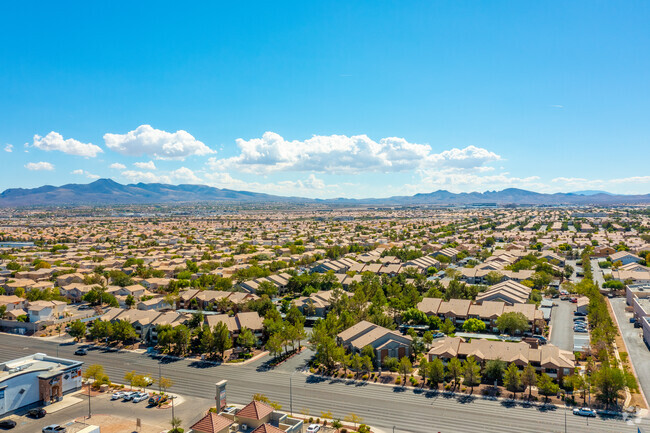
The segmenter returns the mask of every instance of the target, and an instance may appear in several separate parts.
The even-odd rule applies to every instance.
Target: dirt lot
[[[133,419],[129,419],[110,415],[92,415],[91,423],[100,427],[102,433],[125,433],[129,432],[146,433],[159,433],[164,431],[168,431],[170,427],[168,422],[157,424],[157,425],[142,423],[141,428],[136,428],[136,423]],[[78,424],[83,422],[83,418],[76,420]]]

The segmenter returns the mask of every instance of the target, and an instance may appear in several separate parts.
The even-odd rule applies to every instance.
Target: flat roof
[[[29,372],[34,372],[41,371],[40,377],[49,378],[68,371],[82,366],[84,362],[49,356],[43,353],[37,353],[35,354],[20,358],[0,364],[0,383],[13,377]]]

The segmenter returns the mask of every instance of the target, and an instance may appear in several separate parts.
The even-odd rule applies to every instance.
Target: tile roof
[[[210,412],[196,423],[189,428],[193,431],[204,433],[215,433],[219,432],[228,427],[235,422],[223,416]]]
[[[270,414],[274,411],[273,407],[265,403],[258,401],[252,401],[237,413],[237,417],[243,418],[247,418],[251,419],[260,420]]]
[[[267,423],[265,423],[256,428],[252,433],[286,433],[285,431],[281,430],[281,429]]]

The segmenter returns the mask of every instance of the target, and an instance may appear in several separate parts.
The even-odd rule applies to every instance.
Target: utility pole
[[[91,401],[90,386],[90,382],[88,379],[87,383],[88,389],[88,417],[90,420],[91,416]]]

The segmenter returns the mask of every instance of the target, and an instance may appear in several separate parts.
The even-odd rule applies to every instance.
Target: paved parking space
[[[551,315],[551,336],[550,340],[552,344],[563,350],[573,351],[574,342],[573,321],[573,313],[576,309],[575,304],[573,304],[568,301],[563,301],[555,298],[554,303],[558,305],[553,307]]]
[[[635,328],[629,320],[633,314],[625,312],[626,302],[625,298],[615,298],[609,300],[616,317],[622,337],[638,378],[640,387],[647,400],[650,395],[650,351],[644,342],[642,337],[640,328]]]
[[[91,397],[91,418],[86,421],[90,424],[99,425],[103,433],[116,433],[136,431],[136,420],[140,417],[143,428],[137,431],[141,433],[158,433],[162,431],[167,431],[170,427],[171,409],[148,408],[146,402],[136,403],[110,400],[110,394],[102,395]],[[83,424],[84,418],[88,416],[88,399],[83,395],[77,393],[74,397],[73,404],[62,408],[54,413],[49,413],[42,419],[30,419],[23,414],[7,417],[16,421],[17,427],[11,431],[17,433],[39,433],[43,427],[53,424],[58,424],[72,427]],[[214,401],[207,399],[193,399],[191,404],[179,404],[174,407],[174,415],[183,421],[183,425],[186,429],[200,418],[208,408],[214,405]]]

